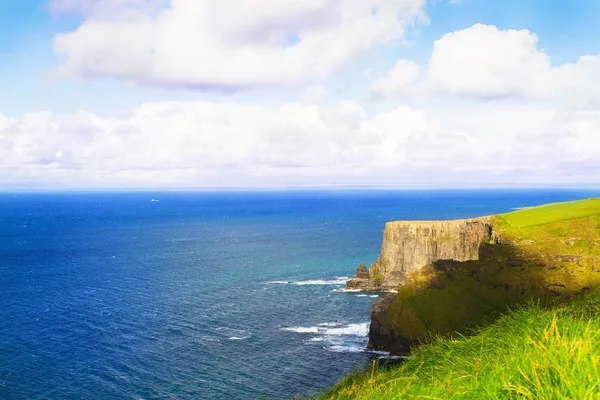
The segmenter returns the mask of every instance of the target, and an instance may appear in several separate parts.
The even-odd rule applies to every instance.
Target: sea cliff
[[[384,230],[382,247],[380,256],[368,271],[367,277],[360,267],[356,278],[348,282],[348,287],[379,289],[383,288],[394,289],[400,285],[404,285],[409,274],[420,271],[424,267],[440,260],[466,261],[479,259],[479,249],[481,244],[495,240],[490,217],[444,221],[396,221],[387,223]],[[367,278],[368,282],[363,281]]]
[[[380,257],[367,270],[365,266],[358,267],[357,278],[348,281],[348,288],[393,292],[373,306],[369,336],[369,348],[405,355],[413,345],[429,341],[432,337],[443,335],[468,334],[476,327],[494,320],[507,309],[533,300],[543,304],[558,300],[566,300],[600,285],[600,199],[554,205],[502,215],[451,221],[402,221],[388,222],[385,227]]]

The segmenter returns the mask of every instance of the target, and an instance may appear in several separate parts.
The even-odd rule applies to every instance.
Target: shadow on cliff
[[[437,336],[469,335],[477,328],[493,322],[505,311],[533,301],[548,305],[567,300],[600,285],[600,267],[597,260],[575,255],[555,255],[530,251],[526,248],[509,244],[482,244],[479,249],[479,260],[460,262],[449,260],[440,260],[407,277],[406,284],[400,288],[396,296],[385,299],[373,307],[369,346],[374,349],[390,351],[394,354],[406,354],[413,345],[428,341]]]

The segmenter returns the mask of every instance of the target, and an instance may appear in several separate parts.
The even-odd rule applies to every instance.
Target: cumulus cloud
[[[375,45],[387,44],[403,37],[406,27],[422,17],[425,0],[357,0],[352,2],[337,0],[315,0],[295,1],[263,0],[259,2],[252,0],[173,0],[169,1],[149,0],[51,0],[51,8],[58,12],[77,12],[83,15],[83,21],[74,31],[57,35],[54,39],[54,49],[66,59],[59,70],[63,74],[87,77],[108,76],[149,84],[200,89],[212,88],[233,89],[290,84],[309,78],[324,77]]]
[[[50,187],[276,187],[294,185],[415,185],[452,186],[479,184],[553,184],[597,181],[600,177],[600,140],[596,137],[600,127],[600,112],[581,110],[562,111],[550,109],[487,107],[474,110],[471,105],[456,109],[418,109],[403,107],[369,117],[359,103],[347,101],[324,107],[294,103],[270,106],[200,102],[177,102],[147,103],[126,112],[103,116],[85,112],[66,115],[47,113],[32,113],[19,118],[0,117],[0,179],[6,187],[33,187],[41,182]]]
[[[434,42],[434,49],[429,62],[429,73],[428,77],[432,90],[453,95],[461,95],[484,98],[527,97],[544,97],[552,92],[552,81],[550,71],[550,59],[543,51],[537,48],[538,36],[527,30],[500,30],[493,26],[477,24],[469,28],[443,35],[441,39]]]
[[[412,61],[404,60],[398,60],[392,69],[386,75],[375,80],[369,89],[369,93],[372,98],[388,98],[408,96],[414,94],[416,88],[414,83],[420,78],[420,68],[418,64]]]
[[[563,100],[568,107],[577,108],[600,109],[600,55],[590,56],[582,56],[577,62],[556,66],[552,65],[548,56],[541,50],[537,48],[538,38],[535,34],[527,30],[500,30],[493,26],[477,24],[469,28],[445,34],[438,40],[434,42],[434,49],[429,60],[428,70],[423,78],[419,78],[419,66],[412,61],[398,60],[396,64],[386,75],[375,80],[370,89],[370,97],[389,98],[414,97],[416,95],[432,98],[441,95],[472,98],[477,100],[512,99],[536,100],[540,99]]]

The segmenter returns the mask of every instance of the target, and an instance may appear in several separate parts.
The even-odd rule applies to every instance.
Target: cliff
[[[369,275],[371,280],[378,286],[393,288],[405,283],[407,274],[419,271],[425,266],[439,260],[451,260],[460,261],[477,260],[479,256],[479,248],[482,243],[492,240],[492,227],[488,218],[448,221],[400,221],[387,223],[384,231],[381,255],[373,265]]]
[[[370,268],[367,277],[359,265],[357,272],[357,277],[348,282],[348,288],[389,289],[394,289],[405,283],[407,276],[439,260],[467,261],[479,259],[479,249],[481,244],[496,240],[492,229],[491,217],[443,221],[396,221],[387,223],[384,230],[382,246],[380,256]]]
[[[398,289],[398,295],[387,297],[372,308],[369,347],[398,354],[407,353],[411,346],[438,335],[467,334],[475,327],[493,320],[508,309],[532,300],[543,303],[568,299],[600,285],[600,200],[593,199],[584,202],[564,203],[497,216],[453,221],[399,221],[386,223],[380,256],[368,271],[368,279],[363,269],[359,268],[360,277],[349,281],[348,287],[366,289]]]

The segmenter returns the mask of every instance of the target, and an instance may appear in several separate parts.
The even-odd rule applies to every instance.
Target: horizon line
[[[311,191],[333,192],[340,191],[360,191],[364,192],[375,191],[449,191],[476,190],[581,190],[600,191],[600,185],[553,185],[507,186],[503,185],[495,186],[442,186],[438,187],[428,186],[369,186],[365,185],[359,186],[328,185],[316,186],[291,186],[269,187],[226,187],[166,188],[162,187],[154,188],[150,187],[126,188],[116,188],[112,187],[100,188],[0,188],[0,194],[23,193],[143,193],[153,192],[172,193],[195,193],[218,192],[288,192]]]

